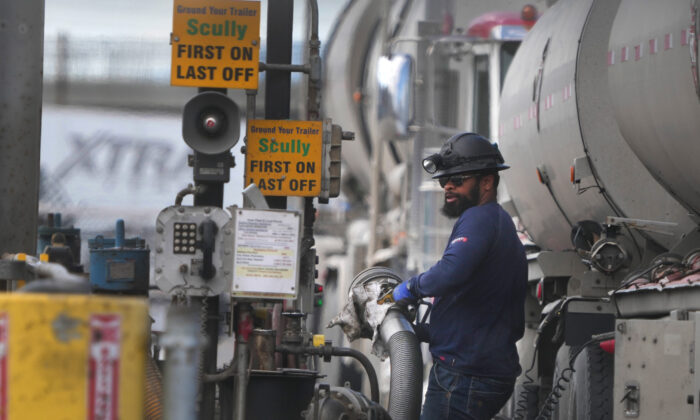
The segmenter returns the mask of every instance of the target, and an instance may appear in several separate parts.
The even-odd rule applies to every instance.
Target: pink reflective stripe
[[[121,317],[116,314],[93,314],[90,318],[90,336],[88,370],[88,420],[119,420],[119,379],[121,332]]]
[[[673,34],[671,33],[666,33],[664,39],[664,50],[668,50],[673,48]]]
[[[649,40],[649,53],[652,54],[656,54],[658,50],[658,43],[656,38]]]

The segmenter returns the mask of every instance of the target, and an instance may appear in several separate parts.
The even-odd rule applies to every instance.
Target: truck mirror
[[[394,140],[408,137],[410,133],[409,127],[413,121],[414,75],[412,58],[408,55],[403,54],[399,55],[395,54],[391,56],[383,56],[379,58],[376,75],[378,92],[377,111],[377,117],[380,129],[380,139],[385,140]]]

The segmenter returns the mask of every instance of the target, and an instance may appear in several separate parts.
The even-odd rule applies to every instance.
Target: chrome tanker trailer
[[[520,47],[510,67],[502,92],[498,136],[499,146],[512,169],[503,174],[514,213],[541,251],[531,255],[526,334],[519,347],[523,373],[506,414],[513,418],[606,419],[700,419],[700,353],[700,295],[698,291],[700,262],[700,95],[697,60],[699,16],[697,0],[652,1],[616,0],[560,0],[541,16]]]
[[[348,3],[325,47],[323,112],[341,118],[355,134],[355,141],[343,145],[343,189],[351,214],[343,252],[334,251],[330,258],[322,258],[321,277],[327,291],[321,317],[326,322],[341,309],[354,276],[368,266],[381,265],[391,267],[403,277],[426,269],[440,257],[453,223],[440,214],[443,196],[438,184],[422,171],[421,160],[439,147],[446,138],[459,131],[477,131],[494,136],[498,128],[499,96],[506,71],[520,43],[540,12],[548,7],[546,1],[505,0],[476,2],[424,0],[388,1],[355,0]],[[347,367],[330,365],[323,373],[332,378],[347,377]],[[340,329],[325,331],[337,343],[347,343]],[[379,369],[380,386],[388,368],[386,364]],[[355,347],[369,353],[368,341],[366,345],[352,343]],[[337,299],[330,297],[333,291],[340,291]]]

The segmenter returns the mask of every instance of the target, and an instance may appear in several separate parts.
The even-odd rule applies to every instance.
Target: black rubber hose
[[[369,359],[362,353],[351,348],[339,347],[330,347],[330,356],[352,357],[362,364],[368,376],[370,386],[371,398],[373,402],[379,403],[379,388],[377,374]],[[329,352],[327,347],[299,347],[293,346],[279,345],[276,350],[280,352],[298,354],[309,354],[313,355],[326,356]]]
[[[367,373],[370,384],[371,398],[373,402],[379,403],[379,387],[376,372],[369,359],[362,353],[351,348],[339,347],[331,347],[331,353],[333,356],[352,357],[361,363]]]

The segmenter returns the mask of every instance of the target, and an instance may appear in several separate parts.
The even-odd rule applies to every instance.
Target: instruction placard
[[[255,183],[264,195],[279,196],[302,196],[311,197],[318,196],[321,191],[323,136],[322,121],[255,120],[251,120],[248,125],[245,174],[246,184]]]
[[[171,63],[171,85],[243,89],[258,89],[258,75],[260,36],[260,1],[202,0],[174,0]]]
[[[237,209],[233,212],[235,226],[234,261],[232,295],[242,297],[289,299],[296,298],[298,286],[299,245],[300,241],[301,219],[298,213],[289,211],[256,210],[250,209]]]

